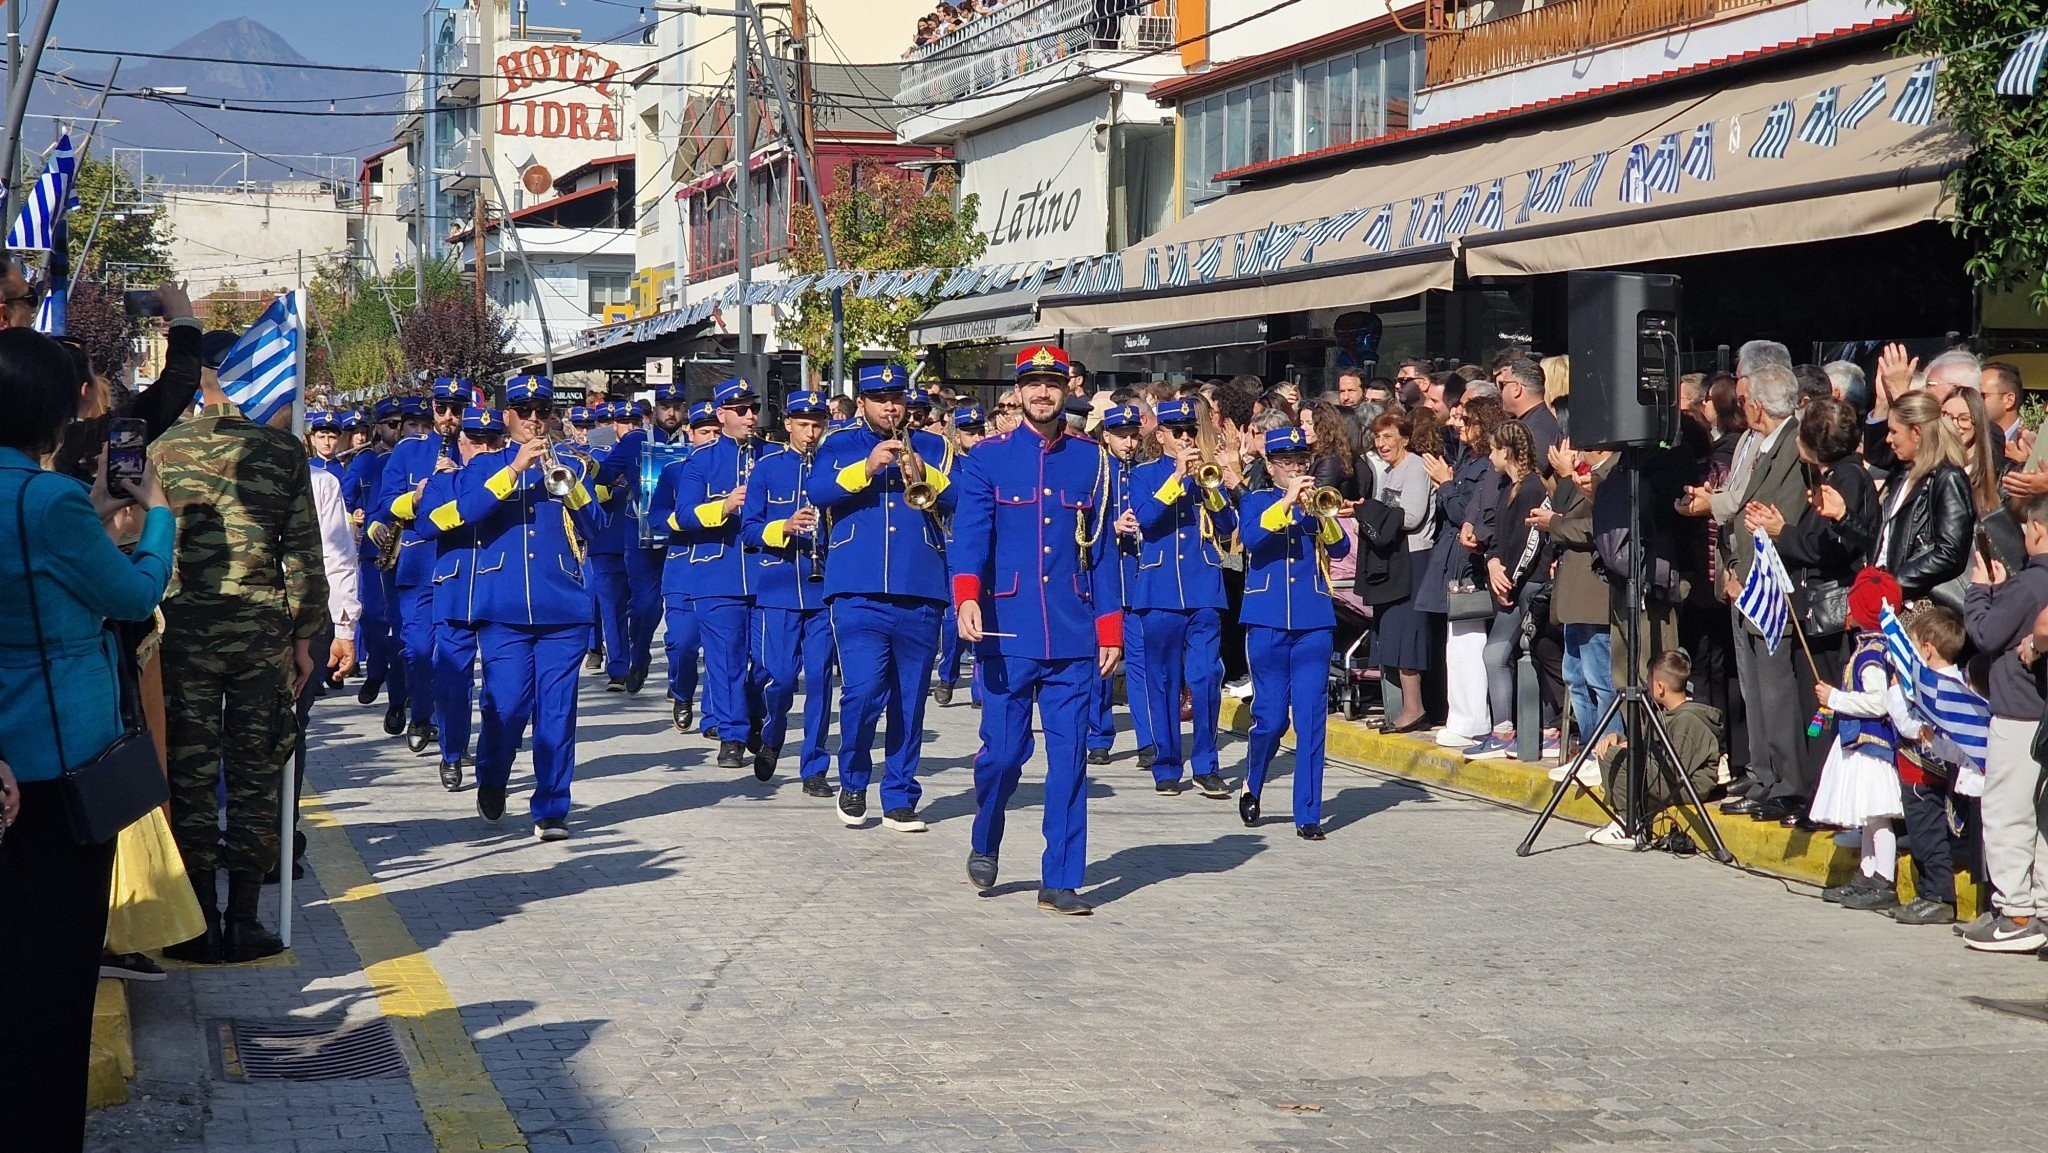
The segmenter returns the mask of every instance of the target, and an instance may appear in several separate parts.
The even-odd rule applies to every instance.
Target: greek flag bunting
[[[1898,616],[1888,603],[1881,607],[1880,628],[1885,640],[1887,656],[1906,691],[1914,711],[1955,744],[1981,768],[1986,765],[1991,717],[1988,702],[1969,687],[1953,669],[1940,672],[1928,668],[1919,656]]]
[[[1517,224],[1527,223],[1538,203],[1544,186],[1545,169],[1539,168],[1526,171],[1528,181],[1524,196],[1524,201],[1517,218]]]
[[[55,235],[58,222],[75,202],[73,184],[76,162],[69,136],[61,136],[42,173],[30,189],[18,217],[7,233],[6,244],[11,249],[52,249],[56,247]]]
[[[1157,290],[1160,286],[1160,276],[1158,250],[1149,246],[1145,251],[1143,265],[1142,286],[1144,290],[1148,292]]]
[[[1536,209],[1547,215],[1557,213],[1565,207],[1567,191],[1575,162],[1569,159],[1556,165],[1536,202]]]
[[[1054,289],[1054,293],[1070,293],[1082,290],[1085,286],[1085,276],[1086,262],[1084,258],[1071,258],[1066,264]]]
[[[1429,244],[1442,243],[1445,233],[1445,193],[1437,191],[1431,199],[1420,228],[1418,238],[1420,243]]]
[[[2048,54],[2048,27],[2028,32],[2001,69],[1995,85],[1995,91],[2002,96],[2035,96],[2044,56]]]
[[[1753,560],[1736,602],[1736,608],[1758,631],[1766,643],[1768,652],[1775,653],[1782,642],[1790,619],[1790,598],[1792,583],[1770,538],[1760,531],[1753,531],[1754,543]]]
[[[954,268],[941,289],[941,295],[948,297],[956,297],[967,294],[974,289],[981,279],[981,270],[972,267]]]
[[[1798,133],[1798,140],[1825,148],[1832,148],[1838,143],[1838,123],[1835,112],[1842,87],[1836,85],[1819,94]]]
[[[1295,223],[1286,225],[1276,225],[1273,233],[1266,238],[1264,255],[1260,265],[1260,272],[1268,275],[1278,272],[1285,264],[1308,227],[1307,223]]]
[[[997,265],[983,270],[976,287],[976,292],[985,293],[1009,281],[1012,275],[1012,265]]]
[[[775,303],[782,305],[789,305],[794,303],[816,282],[817,274],[804,274],[784,284],[783,289]]]
[[[1473,221],[1473,229],[1478,230],[1498,230],[1504,226],[1504,211],[1505,177],[1495,179],[1476,210]]]
[[[1686,175],[1703,182],[1711,182],[1715,177],[1713,156],[1715,142],[1714,123],[1710,121],[1697,126],[1687,147],[1682,167]]]
[[[1891,119],[1899,123],[1920,126],[1931,124],[1935,93],[1935,81],[1938,61],[1930,59],[1917,66],[1910,75],[1891,113]]]
[[[1041,261],[1031,268],[1031,272],[1018,286],[1018,291],[1035,295],[1042,292],[1044,284],[1052,266],[1052,261]]]
[[[1189,277],[1188,244],[1182,243],[1169,246],[1167,250],[1167,262],[1166,283],[1167,287],[1177,288],[1186,287]]]
[[[1783,158],[1792,135],[1796,109],[1793,101],[1788,99],[1779,103],[1770,110],[1763,126],[1749,153],[1751,158]]]
[[[1873,112],[1883,104],[1887,96],[1887,83],[1885,75],[1876,76],[1866,91],[1845,109],[1837,121],[1839,129],[1854,130]]]
[[[219,383],[224,394],[252,421],[262,425],[291,405],[299,389],[300,342],[304,339],[294,294],[287,293],[276,298],[228,350],[219,368]]]
[[[1263,251],[1265,232],[1261,231],[1239,233],[1233,238],[1234,274],[1240,276],[1255,274],[1258,270]]]
[[[902,295],[909,296],[923,296],[931,293],[936,286],[940,271],[936,268],[927,268],[919,271],[904,285]]]
[[[1679,190],[1679,138],[1677,133],[1671,133],[1662,138],[1648,163],[1645,175],[1645,183],[1651,191],[1675,195]]]
[[[1601,152],[1593,157],[1587,170],[1585,178],[1578,191],[1573,197],[1571,203],[1574,208],[1589,208],[1593,206],[1595,195],[1609,158],[1610,152]]]
[[[1388,251],[1391,243],[1391,220],[1392,206],[1390,202],[1378,208],[1363,238],[1365,246],[1381,253]]]
[[[1202,246],[1193,263],[1193,271],[1199,283],[1209,283],[1220,273],[1225,241],[1219,237],[1206,242]]]
[[[1469,230],[1473,214],[1479,195],[1479,188],[1477,184],[1466,186],[1449,211],[1445,224],[1445,230],[1448,235],[1462,235]]]
[[[1410,247],[1415,243],[1421,219],[1425,211],[1425,201],[1421,198],[1415,198],[1410,201],[1407,219],[1399,247],[1404,248]]]
[[[1099,294],[1121,292],[1123,288],[1123,261],[1121,252],[1105,254],[1098,260],[1093,285],[1093,291]]]
[[[1648,204],[1651,200],[1647,183],[1647,170],[1649,162],[1649,149],[1646,143],[1638,143],[1631,146],[1622,177],[1619,198],[1624,203]]]
[[[1343,213],[1327,216],[1306,230],[1303,239],[1302,263],[1307,264],[1312,262],[1317,249],[1325,245],[1338,242],[1360,223],[1368,218],[1373,210],[1369,208],[1356,208]]]

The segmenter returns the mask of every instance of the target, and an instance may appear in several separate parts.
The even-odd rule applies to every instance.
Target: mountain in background
[[[390,143],[407,81],[390,74],[320,71],[274,31],[257,21],[239,18],[220,22],[161,52],[194,60],[135,60],[124,62],[115,80],[119,91],[185,86],[189,96],[168,98],[193,104],[111,96],[104,115],[121,123],[102,125],[94,140],[93,154],[106,159],[117,148],[157,149],[142,161],[146,177],[168,183],[210,185],[337,175],[353,178],[353,164],[300,159],[309,155],[361,157]],[[32,100],[30,111],[51,116],[88,117],[108,73],[70,70],[62,82],[43,77]],[[24,132],[25,148],[43,148],[51,121],[31,120]],[[45,73],[62,67],[62,48],[54,46],[44,60]],[[220,110],[222,101],[233,107],[276,109],[276,113]],[[336,112],[376,112],[357,116],[327,116],[330,99]],[[73,139],[81,144],[88,125],[79,123]],[[246,170],[237,153],[246,149],[251,155]],[[282,66],[251,64],[243,61],[279,62]]]

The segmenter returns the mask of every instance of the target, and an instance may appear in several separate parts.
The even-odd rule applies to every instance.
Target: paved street
[[[715,745],[670,730],[656,675],[646,696],[606,696],[586,677],[574,840],[544,847],[530,838],[516,776],[512,814],[494,829],[436,784],[432,760],[406,754],[349,695],[316,712],[311,782],[347,837],[317,832],[292,967],[183,972],[136,995],[143,1100],[95,1119],[96,1149],[431,1150],[489,1146],[507,1111],[531,1149],[1209,1149],[1422,1151],[1628,1149],[2036,1150],[2048,1092],[2048,1025],[1980,1010],[1964,996],[2048,996],[2048,964],[1967,953],[1945,929],[1909,930],[1707,862],[1583,847],[1562,823],[1546,839],[1564,850],[1514,859],[1528,816],[1345,768],[1330,772],[1327,843],[1301,843],[1285,819],[1285,778],[1268,793],[1268,824],[1246,831],[1229,802],[1156,796],[1125,745],[1091,790],[1091,919],[1061,919],[1036,910],[1037,810],[1013,820],[1001,887],[981,897],[964,880],[976,713],[963,705],[930,714],[926,745],[927,835],[844,829],[786,773],[768,786],[711,765]],[[413,1080],[239,1085],[207,1077],[203,1019],[300,1016],[372,1018],[403,1003],[424,1022]],[[357,855],[382,891],[351,875]]]

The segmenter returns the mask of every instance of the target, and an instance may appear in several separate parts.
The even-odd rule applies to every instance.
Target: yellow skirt
[[[163,810],[153,809],[118,834],[113,872],[107,946],[113,953],[150,952],[204,934],[205,923]]]

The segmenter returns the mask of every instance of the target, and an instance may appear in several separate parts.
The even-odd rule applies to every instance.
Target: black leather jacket
[[[1927,597],[1933,589],[1966,571],[1976,516],[1968,479],[1961,469],[1946,463],[1937,466],[1912,490],[1894,516],[1883,562],[1901,586],[1902,595],[1909,600]],[[1905,468],[1894,474],[1890,484],[1908,483]]]

